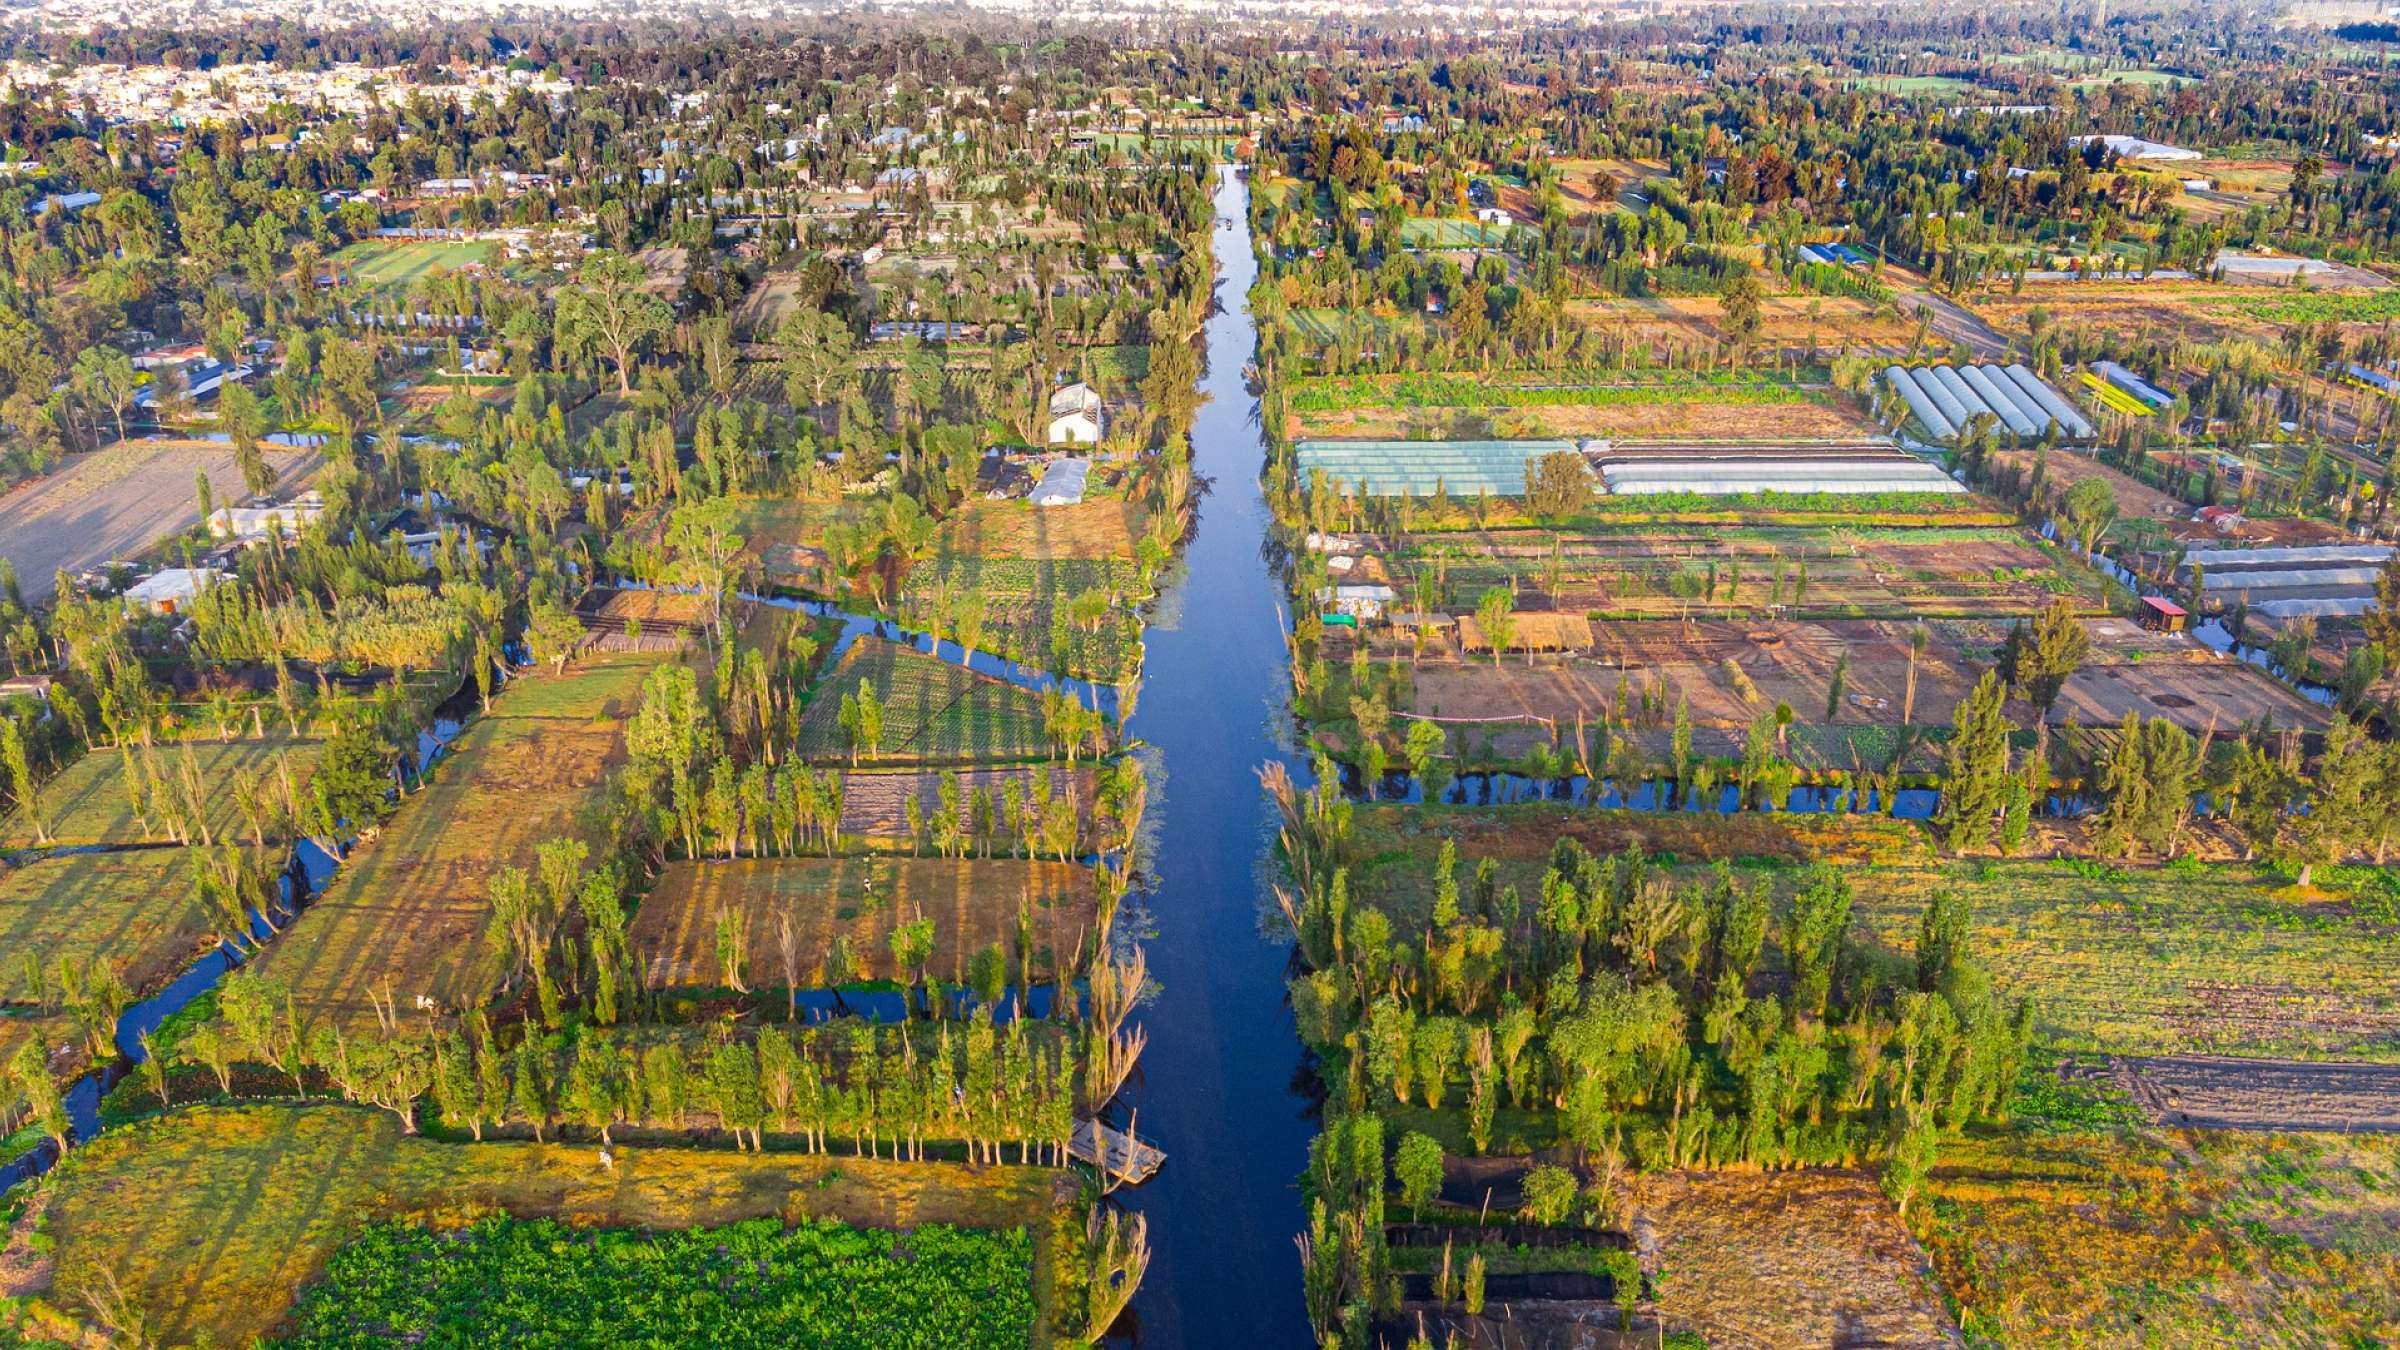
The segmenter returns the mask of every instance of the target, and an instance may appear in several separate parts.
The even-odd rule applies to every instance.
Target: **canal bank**
[[[1128,733],[1154,747],[1152,886],[1144,944],[1158,996],[1138,1015],[1150,1038],[1137,1081],[1118,1111],[1167,1152],[1167,1168],[1124,1201],[1148,1219],[1153,1261],[1128,1325],[1142,1350],[1189,1346],[1267,1350],[1310,1343],[1292,1238],[1306,1227],[1296,1184],[1315,1125],[1284,989],[1289,947],[1271,903],[1272,817],[1257,771],[1272,758],[1302,770],[1293,744],[1284,653],[1288,614],[1267,554],[1271,517],[1259,486],[1267,452],[1245,372],[1256,346],[1246,298],[1258,271],[1248,228],[1248,184],[1232,167],[1220,167],[1214,199],[1218,310],[1206,322],[1202,405],[1191,434],[1196,475],[1208,484],[1180,574],[1171,580],[1146,636],[1146,675]]]

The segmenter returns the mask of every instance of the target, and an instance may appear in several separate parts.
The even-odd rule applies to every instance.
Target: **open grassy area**
[[[332,255],[325,264],[333,274],[367,290],[402,292],[422,278],[439,275],[472,265],[488,265],[494,258],[494,245],[472,241],[374,239],[357,241]]]
[[[128,759],[136,760],[145,781],[189,779],[202,785],[203,814],[209,828],[217,837],[246,832],[234,786],[243,779],[255,784],[262,798],[280,803],[287,775],[295,794],[304,794],[322,742],[272,735],[266,738],[223,741],[211,738],[160,744],[156,747],[94,748],[44,785],[39,798],[48,844],[57,846],[120,845],[166,842],[168,838],[155,811],[148,829],[136,814],[128,777]],[[24,848],[37,844],[37,832],[23,811],[16,811],[0,824],[0,847]]]
[[[2293,897],[2263,871],[2238,865],[2115,868],[2040,861],[1938,862],[1919,827],[1880,818],[1664,815],[1536,804],[1465,811],[1394,805],[1361,809],[1356,821],[1363,857],[1351,867],[1351,894],[1393,912],[1397,928],[1418,925],[1430,908],[1430,867],[1444,837],[1455,838],[1463,871],[1485,856],[1496,860],[1498,884],[1536,895],[1552,841],[1569,833],[1596,851],[1638,842],[1693,875],[1704,860],[1723,857],[1775,864],[1822,856],[1848,869],[1856,893],[1852,935],[1872,959],[1898,967],[1910,957],[1930,893],[1944,886],[1965,898],[1974,917],[1969,945],[2004,998],[2032,1000],[2037,1038],[2064,1049],[2129,1054],[2176,1052],[2400,1061],[2400,975],[2388,958],[2400,930],[2339,897]],[[1789,889],[1789,873],[1767,868],[1779,894]],[[1770,943],[1769,968],[1781,962]]]
[[[2031,998],[2039,1037],[2063,1048],[2117,1053],[2176,1052],[2400,1060],[2400,976],[2389,956],[2400,929],[2364,915],[2344,899],[2292,896],[2267,874],[2242,866],[2109,868],[2038,862],[2004,862],[1940,867],[1884,867],[1860,880],[1856,909],[1859,933],[1894,951],[1910,950],[1930,891],[1944,885],[1969,900],[1974,915],[1973,946],[2005,996]]]
[[[109,967],[137,994],[165,982],[213,943],[209,918],[192,889],[187,850],[162,848],[102,854],[67,854],[0,870],[0,1004],[38,1004],[54,986],[62,960],[79,973]]]
[[[244,1344],[281,1324],[297,1292],[321,1276],[332,1254],[376,1220],[454,1228],[494,1214],[614,1228],[671,1229],[714,1227],[757,1218],[835,1220],[856,1226],[904,1230],[923,1223],[1032,1232],[1036,1297],[1047,1287],[1049,1224],[1056,1172],[628,1145],[607,1168],[591,1146],[519,1142],[451,1143],[404,1135],[396,1117],[355,1107],[185,1109],[114,1130],[77,1150],[44,1188],[55,1261],[38,1291],[51,1303],[81,1316],[114,1285],[157,1343]]]
[[[953,983],[964,980],[971,955],[995,944],[1007,955],[1008,983],[1017,984],[1021,957],[1028,957],[1035,981],[1055,979],[1061,956],[1068,957],[1088,941],[1097,917],[1091,869],[1078,865],[1001,859],[988,861],[917,858],[793,858],[671,863],[638,911],[630,935],[642,980],[652,989],[722,988],[727,983],[718,958],[718,927],[731,914],[746,936],[749,983],[755,987],[783,987],[787,982],[779,938],[788,914],[802,990],[824,986],[826,957],[838,940],[848,939],[854,981],[909,979],[893,958],[889,939],[898,926],[923,918],[933,922],[934,948],[926,973]]]
[[[2224,1132],[2157,1133],[2131,1126],[2123,1104],[2036,1072],[2019,1096],[2016,1125],[1945,1143],[1924,1203],[1910,1216],[1971,1344],[2366,1345],[2390,1343],[2400,1326],[2400,1138]]]
[[[1038,694],[886,640],[862,637],[811,695],[795,742],[801,755],[820,760],[870,763],[963,763],[984,759],[1019,759],[1044,755],[1050,747]],[[865,687],[882,707],[881,737],[871,746],[854,746],[852,734],[841,725],[841,701]]]
[[[632,714],[642,680],[657,660],[626,656],[582,661],[561,675],[532,671],[511,682],[489,715],[470,724],[432,774],[432,783],[406,797],[379,836],[354,852],[330,887],[277,940],[261,960],[261,970],[289,984],[303,1020],[329,1018],[351,1027],[375,1025],[373,999],[389,995],[405,1007],[422,994],[450,1013],[482,1005],[492,994],[502,973],[499,957],[483,940],[491,879],[507,864],[532,869],[537,847],[550,839],[592,833],[614,769],[622,762],[623,720]]]

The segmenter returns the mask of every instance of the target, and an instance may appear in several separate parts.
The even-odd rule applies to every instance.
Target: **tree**
[[[1532,1169],[1523,1182],[1524,1212],[1536,1222],[1546,1225],[1562,1223],[1572,1211],[1578,1188],[1574,1175],[1562,1167],[1544,1164]]]
[[[536,662],[553,664],[557,672],[563,673],[564,666],[580,647],[586,632],[570,610],[555,601],[545,600],[534,604],[526,633],[526,640]]]
[[[1743,265],[1725,288],[1722,297],[1721,335],[1726,345],[1737,350],[1746,346],[1760,330],[1764,294],[1763,283],[1754,269]]]
[[[2093,553],[2098,538],[2116,518],[2119,510],[2113,489],[2105,479],[2095,476],[2080,480],[2068,489],[2063,502],[2062,513],[2078,540],[2082,552],[2088,557]]]
[[[1496,670],[1500,666],[1503,653],[1513,639],[1515,626],[1513,593],[1507,586],[1493,586],[1483,592],[1476,604],[1476,620],[1485,637],[1492,645]]]
[[[126,434],[124,413],[141,388],[141,376],[125,353],[114,348],[96,345],[85,349],[76,356],[70,383],[77,395],[109,411],[114,419],[120,441]]]
[[[1917,989],[1928,993],[1941,991],[1949,975],[1962,959],[1970,921],[1969,905],[1965,898],[1948,888],[1938,888],[1933,891],[1922,917],[1915,957]]]
[[[1527,464],[1525,471],[1527,510],[1532,515],[1551,518],[1572,516],[1586,509],[1592,497],[1591,472],[1581,454],[1571,451],[1558,451],[1543,455]]]
[[[1393,1176],[1401,1188],[1403,1201],[1421,1216],[1422,1207],[1438,1193],[1443,1175],[1444,1153],[1439,1141],[1423,1133],[1409,1132],[1399,1143],[1392,1165]]]
[[[1995,817],[2003,806],[2010,752],[2008,737],[2016,728],[2004,715],[2005,690],[1996,672],[1986,672],[1954,714],[1955,733],[1944,749],[1941,798],[1932,822],[1948,851],[1957,852],[1990,837]]]
[[[254,496],[268,492],[275,485],[275,474],[265,460],[260,439],[267,426],[259,398],[244,384],[228,381],[219,394],[219,418],[229,434],[246,491]]]
[[[2368,636],[2382,649],[2385,668],[2400,668],[2400,552],[2396,552],[2383,563],[2376,580],[2374,605],[2361,619]]]
[[[564,289],[558,300],[556,326],[558,345],[570,355],[604,355],[616,369],[621,397],[633,395],[631,372],[642,346],[671,328],[673,315],[667,304],[644,290],[646,275],[640,263],[608,249],[588,257],[578,270],[574,284]]]
[[[48,845],[49,837],[39,793],[39,785],[32,767],[22,728],[14,718],[0,712],[0,773],[5,773],[11,799],[20,815],[32,825],[37,845]]]
[[[2061,596],[2036,618],[2028,636],[2020,639],[2014,631],[2004,661],[2009,679],[2046,717],[2066,683],[2089,655],[2090,638],[2071,602]]]

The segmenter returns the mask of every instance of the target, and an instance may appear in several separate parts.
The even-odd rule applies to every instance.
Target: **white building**
[[[225,574],[207,568],[167,568],[135,584],[122,594],[128,605],[148,614],[171,615],[187,611],[199,593],[223,578]]]
[[[1096,444],[1104,434],[1103,404],[1099,394],[1086,384],[1078,382],[1061,388],[1052,395],[1049,404],[1050,419],[1047,436],[1049,444]]]

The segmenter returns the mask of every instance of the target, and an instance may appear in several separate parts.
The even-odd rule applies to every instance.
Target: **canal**
[[[1270,517],[1259,486],[1266,451],[1245,372],[1256,345],[1246,297],[1258,270],[1248,228],[1248,187],[1232,167],[1220,167],[1215,199],[1218,309],[1205,324],[1204,395],[1191,437],[1197,476],[1208,483],[1181,575],[1164,592],[1147,635],[1146,676],[1127,730],[1153,748],[1151,889],[1145,947],[1157,997],[1138,1015],[1150,1039],[1128,1101],[1140,1132],[1167,1151],[1166,1170],[1125,1200],[1148,1219],[1153,1262],[1134,1306],[1136,1344],[1147,1350],[1190,1346],[1257,1350],[1309,1344],[1293,1238],[1306,1227],[1296,1185],[1315,1126],[1300,1080],[1301,1056],[1283,992],[1288,949],[1271,901],[1271,807],[1256,776],[1263,762],[1279,757],[1300,771],[1291,743],[1282,591],[1266,556]]]

